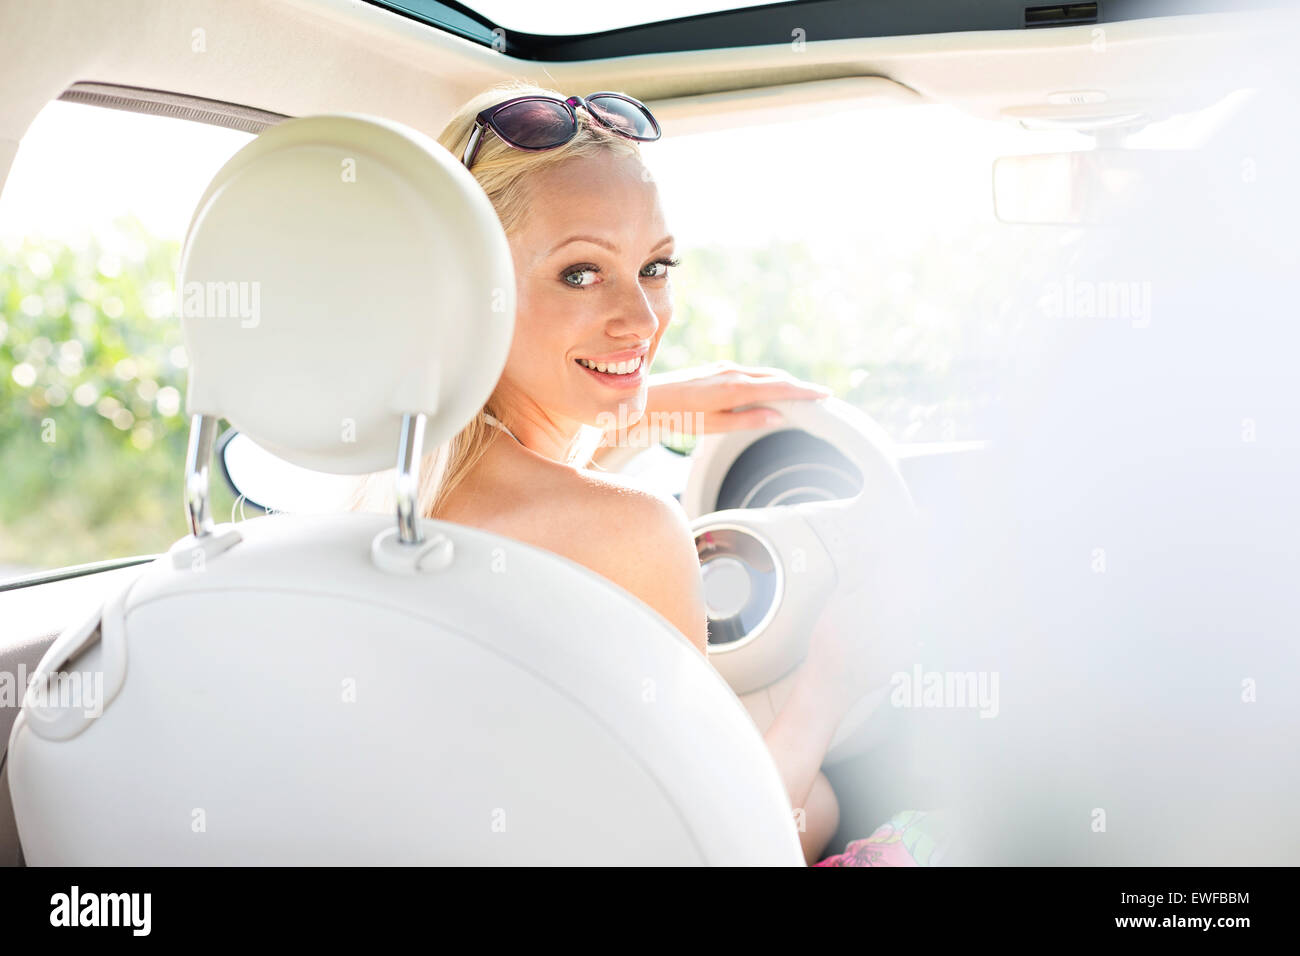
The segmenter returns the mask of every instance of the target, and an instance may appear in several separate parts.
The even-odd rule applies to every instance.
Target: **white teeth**
[[[630,374],[638,370],[643,360],[639,357],[634,359],[616,363],[601,363],[586,359],[579,359],[578,362],[584,366],[602,373],[624,375]]]

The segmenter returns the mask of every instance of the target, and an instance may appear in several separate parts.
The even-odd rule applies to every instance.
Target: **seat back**
[[[35,865],[198,864],[801,864],[802,860],[784,788],[755,726],[720,676],[670,623],[606,579],[551,553],[475,529],[419,518],[410,509],[424,441],[445,442],[483,405],[502,369],[513,323],[513,278],[505,236],[478,184],[438,144],[392,123],[343,115],[289,121],[261,135],[220,172],[195,213],[182,260],[182,293],[195,292],[182,314],[191,371],[186,505],[192,532],[53,644],[39,665],[9,740],[8,779],[26,860]],[[398,514],[274,515],[216,526],[208,513],[207,470],[218,416],[295,465],[355,475],[396,465]],[[233,283],[239,307],[214,315],[206,296],[212,283]]]

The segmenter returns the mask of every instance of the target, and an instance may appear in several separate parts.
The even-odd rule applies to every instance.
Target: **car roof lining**
[[[331,112],[378,114],[436,136],[453,111],[470,96],[506,78],[523,79],[571,92],[619,88],[654,105],[664,100],[665,115],[713,116],[724,126],[796,116],[816,91],[849,104],[910,101],[945,102],[991,118],[1006,108],[1041,101],[1048,90],[1073,88],[1081,75],[1105,84],[1118,98],[1144,100],[1169,95],[1168,70],[1210,64],[1237,46],[1294,34],[1293,11],[1258,11],[1123,21],[1105,26],[1107,55],[1092,53],[1093,29],[1087,26],[815,41],[795,54],[788,43],[546,64],[519,60],[369,4],[348,0],[282,0],[278,4],[228,0],[218,21],[203,0],[173,0],[162,19],[151,0],[103,0],[89,8],[79,0],[46,0],[40,5],[14,5],[0,39],[0,62],[7,93],[0,105],[0,175],[6,174],[18,142],[42,107],[72,90],[71,99],[170,115],[249,128],[279,117]],[[1181,76],[1176,95],[1191,98],[1204,83],[1221,84],[1209,68]],[[768,110],[755,110],[755,98],[774,87],[788,88],[768,94]]]

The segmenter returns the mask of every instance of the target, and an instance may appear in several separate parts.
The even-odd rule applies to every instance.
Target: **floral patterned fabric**
[[[834,867],[885,866],[929,866],[940,865],[948,842],[939,814],[926,811],[902,811],[876,829],[870,836],[849,843],[843,852],[824,859],[813,865]]]

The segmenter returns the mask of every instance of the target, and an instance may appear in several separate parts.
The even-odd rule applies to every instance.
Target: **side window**
[[[184,412],[187,361],[175,315],[174,286],[180,245],[192,210],[212,176],[231,155],[253,138],[250,134],[185,121],[55,101],[38,114],[22,141],[0,197],[0,510],[0,580],[43,569],[161,551],[187,532],[180,486],[189,427]],[[215,515],[233,504],[224,487],[214,487]]]

